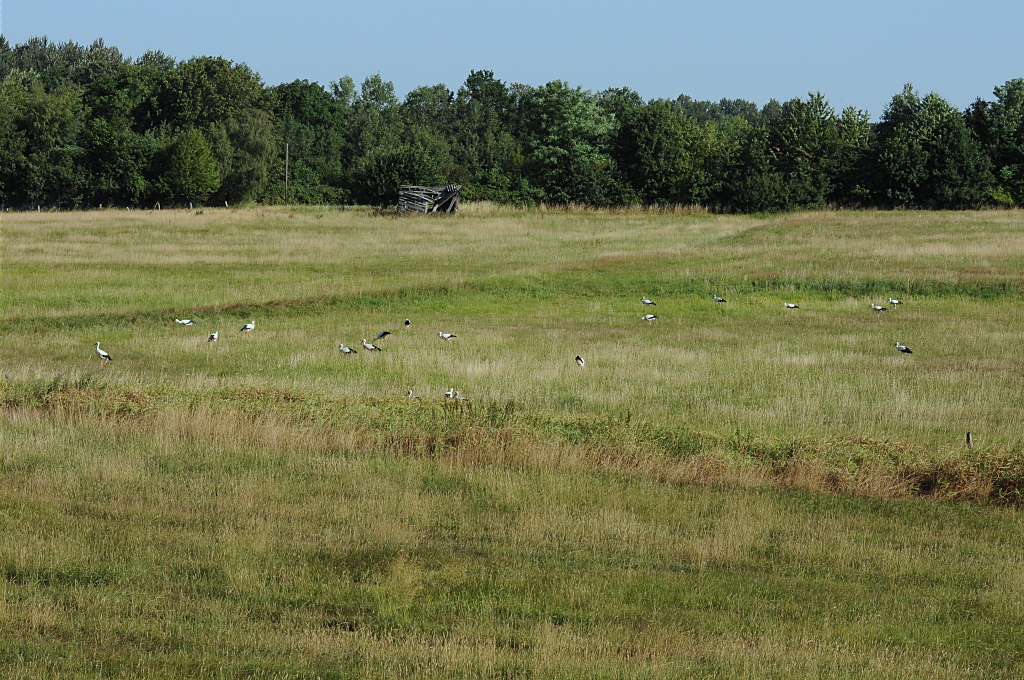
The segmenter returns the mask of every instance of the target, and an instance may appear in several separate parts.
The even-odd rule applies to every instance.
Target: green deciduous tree
[[[994,89],[996,100],[990,103],[979,99],[966,114],[970,128],[976,133],[991,159],[996,180],[995,198],[1002,203],[1012,205],[1024,205],[1024,79],[1018,77]]]
[[[781,109],[767,120],[766,125],[772,169],[779,174],[783,191],[778,204],[779,208],[819,207],[829,203],[841,203],[853,200],[856,190],[849,184],[855,180],[855,172],[869,150],[870,128],[866,113],[848,107],[839,117],[820,93],[810,93],[807,99],[794,99],[782,105]]]
[[[5,79],[2,92],[5,102],[0,106],[11,116],[5,124],[10,139],[2,145],[10,166],[2,168],[6,202],[22,205],[74,206],[81,201],[81,182],[79,160],[83,152],[78,145],[78,134],[82,124],[81,89],[70,84],[63,84],[48,90],[40,79],[31,74],[12,73]]]
[[[220,187],[220,175],[217,168],[217,163],[210,146],[203,134],[197,129],[190,129],[181,133],[167,151],[167,170],[162,179],[167,194],[168,202],[182,204],[191,202],[201,203]]]
[[[532,193],[524,186],[522,145],[513,133],[511,122],[515,99],[505,84],[494,77],[493,71],[471,71],[464,84],[458,91],[452,105],[451,153],[458,172],[451,180],[464,183],[464,194],[469,198],[508,202],[520,202]]]
[[[635,201],[645,204],[692,203],[691,187],[695,173],[692,148],[699,134],[697,123],[668,101],[656,101],[646,105],[641,102],[626,107],[621,101],[617,107],[617,129],[612,147],[617,169]]]
[[[522,102],[521,130],[527,153],[527,171],[531,184],[539,189],[541,200],[560,203],[577,202],[594,205],[609,203],[609,191],[612,185],[612,160],[606,149],[613,126],[613,117],[601,108],[594,96],[578,87],[572,88],[562,81],[553,81],[544,86],[527,91]]]
[[[351,100],[341,103],[318,84],[302,80],[276,86],[273,90],[275,97],[275,116],[281,141],[288,144],[289,168],[289,200],[308,202],[343,201],[348,193],[344,189],[352,159],[352,144],[348,137],[351,115]],[[284,177],[279,171],[275,177],[274,199],[283,200],[285,196]],[[279,144],[279,154],[284,151]]]
[[[253,199],[267,188],[278,161],[278,140],[272,114],[260,109],[244,109],[227,118],[223,123],[210,125],[205,132],[209,137],[220,176],[220,186],[214,193],[218,201],[224,200],[233,203],[245,202]]]
[[[197,57],[178,64],[168,75],[165,86],[160,98],[160,106],[165,124],[179,129],[204,128],[223,122],[243,111],[253,109],[270,110],[271,101],[258,76],[246,64],[237,64],[220,57]]]
[[[893,204],[927,208],[954,209],[979,207],[988,201],[993,183],[989,160],[982,150],[979,140],[968,128],[963,116],[947,102],[934,92],[922,98],[909,84],[887,105],[877,129],[876,161],[877,165],[878,194]]]
[[[8,71],[0,81],[0,193],[1,201],[6,204],[23,190],[17,168],[24,166],[27,141],[24,129],[20,129],[16,121],[21,112],[26,88],[21,78]]]
[[[399,128],[392,128],[377,137],[375,144],[356,160],[354,189],[363,202],[374,205],[389,205],[397,202],[399,186],[407,184],[442,185],[448,183],[445,171],[452,163],[447,143],[428,129],[415,125]]]
[[[335,97],[343,107],[347,99],[350,103],[351,129],[354,151],[351,177],[348,188],[355,201],[376,205],[394,205],[397,200],[399,186],[403,184],[446,184],[448,179],[447,174],[453,164],[448,143],[444,137],[429,126],[418,122],[407,122],[395,95],[393,84],[376,74],[364,80],[358,95],[352,92],[347,81],[339,81],[336,86]]]

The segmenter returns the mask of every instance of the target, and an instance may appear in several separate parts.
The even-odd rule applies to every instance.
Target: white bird
[[[870,306],[873,310],[880,313],[888,310],[886,307],[878,305],[871,303]]]
[[[642,304],[650,306],[656,306],[656,303],[649,299],[643,296],[640,300]]]
[[[347,347],[343,344],[339,345],[339,350],[342,354],[346,355],[355,354],[359,354],[356,350]]]
[[[458,401],[468,401],[468,399],[460,396],[460,392],[456,389],[454,393],[454,398]]]
[[[575,358],[576,363],[582,368],[586,367],[585,366],[585,362],[584,358],[578,355]]]
[[[208,342],[210,343],[218,341],[219,335],[219,331],[210,334],[208,338]]]
[[[240,330],[242,332],[249,333],[254,330],[255,326],[255,321],[253,320],[243,326]]]
[[[451,398],[454,396],[455,390],[454,388],[450,388],[449,391],[445,392],[444,395],[447,398]]]
[[[362,345],[366,350],[371,351],[380,351],[382,350],[378,347],[367,342],[367,339],[364,338],[362,341]]]
[[[800,308],[798,304],[786,302],[785,304],[784,302],[784,307],[790,309],[795,309]]]
[[[458,337],[457,335],[443,332],[439,332],[438,334],[440,338],[447,341]]]
[[[658,319],[659,317],[657,315],[651,314],[647,314],[642,317],[642,320],[648,323],[648,324],[653,323],[653,321]]]
[[[894,306],[902,304],[901,300],[890,298],[889,297],[888,302]]]
[[[100,359],[103,366],[104,366],[109,362],[113,360],[110,354],[100,348],[100,342],[95,342],[95,352]]]
[[[895,346],[901,353],[909,354],[913,353],[910,348],[897,342],[896,341]]]
[[[385,338],[391,334],[391,332],[387,331],[382,331],[376,336],[375,340],[380,340]]]
[[[420,399],[420,397],[415,395],[414,396],[413,390],[409,389],[405,397],[416,400]]]
[[[194,325],[194,321],[189,319],[175,319],[175,322],[182,325],[183,326],[192,326]]]
[[[716,295],[712,297],[716,303],[724,303],[728,301]]]

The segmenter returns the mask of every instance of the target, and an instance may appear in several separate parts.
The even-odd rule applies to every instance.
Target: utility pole
[[[286,143],[285,173],[286,204],[287,206],[289,203],[289,145],[290,144]]]

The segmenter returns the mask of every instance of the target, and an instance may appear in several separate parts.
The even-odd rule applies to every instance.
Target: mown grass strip
[[[689,279],[670,276],[626,272],[617,267],[615,271],[590,268],[514,277],[500,276],[457,284],[386,289],[370,294],[347,295],[337,294],[242,303],[196,306],[189,311],[193,314],[272,318],[307,315],[331,311],[368,311],[387,307],[415,305],[419,309],[443,309],[455,306],[471,307],[495,298],[512,305],[518,300],[538,301],[572,298],[621,298],[628,291],[643,291],[650,296],[675,298],[708,297],[715,293],[742,296],[780,295],[788,299],[794,296],[832,300],[843,298],[873,297],[883,302],[891,295],[911,296],[917,299],[959,297],[968,299],[1013,301],[1024,298],[1024,285],[1019,278],[964,280],[917,279],[908,281],[889,278],[859,279],[819,277],[767,276],[743,278]],[[0,330],[7,332],[47,332],[107,326],[139,326],[161,324],[182,313],[179,309],[163,308],[119,313],[72,314],[61,316],[6,316],[0,319]]]

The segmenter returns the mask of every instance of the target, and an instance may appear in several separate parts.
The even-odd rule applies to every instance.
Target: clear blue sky
[[[935,91],[961,110],[978,97],[992,99],[992,87],[1024,75],[1024,3],[1020,0],[864,0],[856,3],[825,0],[716,0],[676,2],[590,0],[497,2],[380,0],[251,0],[245,3],[222,0],[7,0],[2,3],[2,33],[12,45],[34,36],[88,44],[98,37],[134,58],[152,49],[182,60],[197,55],[220,56],[250,65],[270,85],[304,78],[325,85],[347,74],[358,83],[374,72],[393,82],[400,97],[417,86],[441,83],[456,91],[471,70],[491,69],[501,81],[540,85],[556,79],[594,91],[626,85],[645,98],[674,98],[683,92],[697,99],[741,98],[763,104],[773,98],[781,101],[819,90],[838,111],[847,106],[867,110],[876,121],[889,99],[909,81],[922,93]]]

